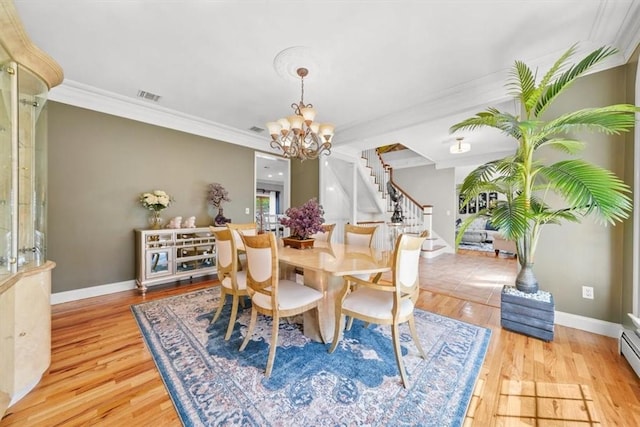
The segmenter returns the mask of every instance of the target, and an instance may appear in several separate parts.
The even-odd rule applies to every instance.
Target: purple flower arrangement
[[[313,198],[302,205],[298,207],[292,207],[286,210],[286,217],[280,219],[280,223],[290,229],[291,237],[296,238],[301,240],[309,238],[309,236],[322,230],[322,224],[325,222],[323,217],[324,213],[322,206],[318,204],[317,199]]]
[[[207,202],[216,208],[221,208],[222,202],[230,202],[231,200],[229,197],[228,192],[221,184],[217,183],[213,183],[208,185]]]

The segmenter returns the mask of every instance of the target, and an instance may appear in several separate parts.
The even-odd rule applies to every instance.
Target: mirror
[[[255,152],[255,203],[254,210],[256,221],[260,230],[273,231],[280,237],[284,231],[279,224],[278,219],[290,206],[290,160],[281,157]]]

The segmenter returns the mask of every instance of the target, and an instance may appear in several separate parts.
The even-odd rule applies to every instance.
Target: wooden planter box
[[[554,328],[555,306],[552,293],[544,291],[539,291],[535,294],[525,294],[515,289],[517,288],[510,286],[504,286],[501,295],[501,326],[506,329],[521,333],[525,335],[541,339],[547,341],[552,341],[554,336]]]
[[[314,244],[314,239],[302,239],[290,238],[286,237],[288,238],[283,238],[284,247],[285,246],[289,246],[292,248],[299,249],[303,249],[312,248]]]

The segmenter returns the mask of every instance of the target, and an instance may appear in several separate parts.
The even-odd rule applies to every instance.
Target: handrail
[[[416,205],[424,208],[425,207],[432,207],[432,205],[424,204],[422,204],[409,195],[407,191],[405,190],[400,186],[393,180],[393,168],[389,167],[389,178],[393,186],[404,195],[404,197],[409,199],[410,200]]]
[[[384,164],[381,158],[376,149],[370,149],[362,152],[362,156],[366,161],[367,167],[371,169],[371,173],[374,179],[379,191],[383,194],[383,198],[387,199],[386,198],[386,185],[385,187],[386,175],[388,174],[387,165]]]
[[[370,149],[363,151],[362,156],[367,161],[367,167],[370,168],[378,186],[378,188],[386,202],[386,206],[387,212],[393,212],[395,207],[393,202],[388,195],[387,185],[385,181],[388,180],[403,196],[399,203],[403,213],[404,218],[404,226],[407,232],[421,232],[426,230],[432,235],[431,222],[432,205],[424,205],[418,202],[393,180],[393,169],[387,164],[385,164],[377,149]],[[389,229],[389,225],[384,221],[358,221],[359,224],[372,223],[383,223],[384,234],[388,236],[392,234]]]

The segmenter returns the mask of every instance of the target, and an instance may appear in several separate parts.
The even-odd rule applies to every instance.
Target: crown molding
[[[617,36],[619,49],[623,56],[625,63],[629,61],[636,49],[640,43],[640,2],[633,2],[630,6],[628,13],[626,14],[625,23],[620,27],[618,38]]]
[[[247,131],[241,131],[234,128],[169,109],[152,104],[148,101],[139,100],[119,95],[66,79],[64,83],[51,91],[49,95],[49,100],[129,119],[205,137],[268,152],[270,147],[268,138],[257,136]]]
[[[437,169],[441,169],[466,166],[478,166],[497,159],[505,158],[514,154],[515,150],[510,150],[506,151],[499,151],[491,153],[479,155],[455,155],[450,159],[436,162],[435,167]]]

